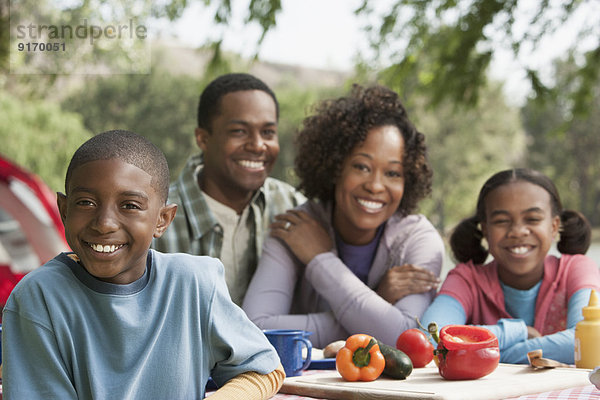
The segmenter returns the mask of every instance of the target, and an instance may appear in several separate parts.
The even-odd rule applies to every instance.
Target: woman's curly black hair
[[[375,128],[387,125],[396,126],[400,131],[404,140],[403,166],[405,181],[404,193],[398,211],[404,215],[408,215],[416,210],[419,201],[431,193],[432,171],[427,161],[425,139],[424,135],[418,131],[409,120],[405,109],[395,92],[385,87],[377,85],[366,88],[356,84],[349,95],[335,99],[324,101],[317,106],[314,114],[304,119],[302,128],[296,135],[297,155],[295,159],[295,169],[300,181],[299,188],[307,197],[325,202],[333,202],[335,186],[344,162],[354,147],[364,142],[369,131]]]

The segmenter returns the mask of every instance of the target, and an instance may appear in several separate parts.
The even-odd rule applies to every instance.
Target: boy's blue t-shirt
[[[209,375],[220,385],[242,372],[255,371],[264,374],[271,372],[280,364],[277,354],[263,334],[230,299],[224,280],[222,264],[216,259],[182,254],[163,254],[150,249],[146,273],[142,278],[128,285],[116,285],[97,280],[64,253],[29,274],[14,288],[3,313],[3,394],[5,399],[68,399],[91,398],[146,399],[151,398],[202,399]]]

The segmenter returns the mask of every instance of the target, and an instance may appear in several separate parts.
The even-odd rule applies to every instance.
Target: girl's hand
[[[291,210],[283,214],[275,216],[275,220],[271,225],[271,236],[278,238],[284,241],[297,258],[305,265],[309,263],[316,255],[329,251],[333,248],[333,244],[332,240],[327,232],[320,223],[303,211]]]
[[[528,335],[528,339],[534,339],[532,338],[542,337],[542,336],[534,327],[528,326],[527,327]]]
[[[388,270],[380,282],[376,290],[378,295],[393,305],[399,300],[408,295],[413,294],[418,294],[426,292],[439,286],[440,280],[435,274],[424,268],[410,264],[405,264],[401,266],[394,266]]]

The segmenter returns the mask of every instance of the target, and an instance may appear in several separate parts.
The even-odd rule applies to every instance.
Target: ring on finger
[[[283,227],[283,229],[287,231],[291,226],[292,225],[290,221],[286,221]]]

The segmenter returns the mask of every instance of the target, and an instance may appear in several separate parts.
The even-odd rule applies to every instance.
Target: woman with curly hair
[[[444,247],[440,235],[425,217],[414,213],[420,200],[430,193],[432,173],[427,161],[424,136],[412,125],[396,93],[382,86],[364,87],[355,85],[350,95],[323,102],[312,116],[306,118],[297,137],[296,171],[300,181],[300,188],[310,200],[301,206],[276,217],[271,226],[271,236],[266,239],[260,261],[245,298],[244,309],[250,318],[262,329],[303,329],[313,332],[310,338],[314,346],[321,347],[355,333],[367,333],[392,346],[401,332],[416,326],[415,317],[421,317],[435,295],[443,259]]]

